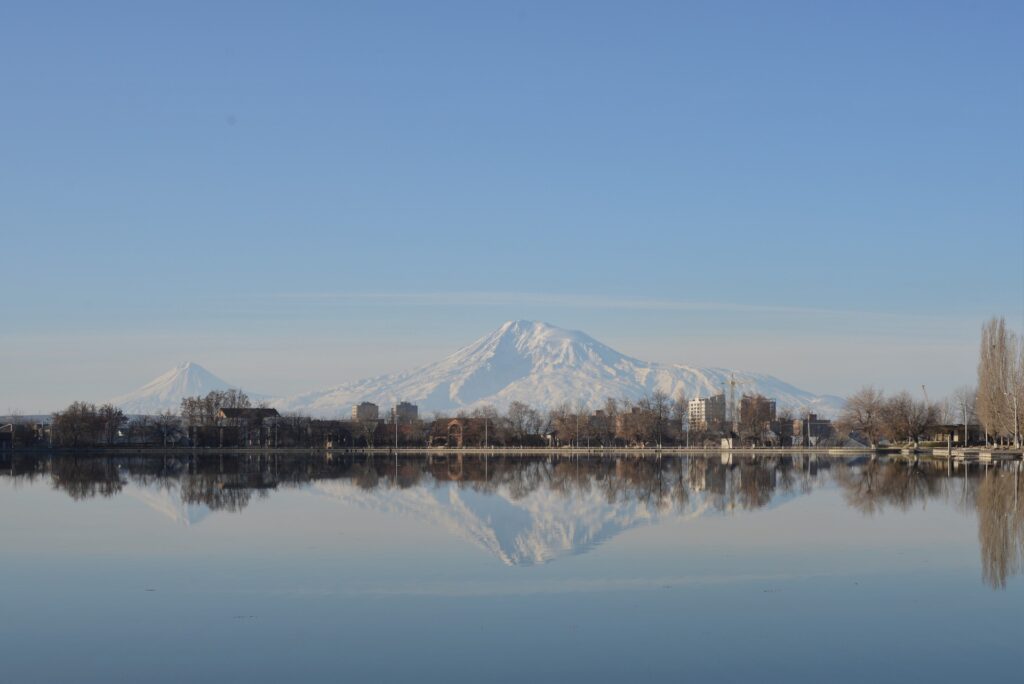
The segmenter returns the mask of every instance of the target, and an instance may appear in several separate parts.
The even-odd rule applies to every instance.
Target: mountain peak
[[[559,331],[562,329],[542,321],[538,321],[522,319],[510,320],[501,325],[495,332],[495,334],[528,334],[550,330]]]
[[[111,400],[113,404],[130,414],[152,414],[169,409],[174,410],[178,408],[183,398],[200,395],[205,395],[214,390],[222,391],[236,388],[193,361],[186,361],[179,364],[134,391]]]
[[[595,409],[609,397],[635,400],[658,390],[672,397],[707,396],[718,393],[733,373],[753,390],[777,399],[782,406],[809,407],[826,415],[834,412],[838,400],[832,397],[819,397],[769,376],[717,368],[693,368],[681,365],[650,363],[624,355],[580,331],[565,329],[542,321],[519,319],[509,321],[439,361],[419,368],[346,384],[273,402],[279,408],[330,416],[342,414],[354,403],[368,400],[383,406],[399,401],[419,403],[421,414],[429,411],[452,412],[487,404],[503,409],[516,400],[542,409],[566,403],[574,405],[580,402]]]
[[[507,321],[495,331],[482,339],[512,336],[518,339],[549,339],[568,340],[595,343],[597,342],[581,331],[567,329],[542,321],[521,319]]]
[[[211,372],[197,362],[191,361],[186,361],[176,365],[169,373],[183,374],[186,375],[194,374],[204,376],[208,376],[216,378]]]

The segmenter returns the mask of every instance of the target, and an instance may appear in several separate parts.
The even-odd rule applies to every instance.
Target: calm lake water
[[[202,455],[198,458],[0,457],[0,681],[651,681],[1018,681],[1024,671],[1024,479],[1017,464],[948,472],[946,466],[828,458],[598,458],[522,460],[516,457],[407,459],[352,457]]]

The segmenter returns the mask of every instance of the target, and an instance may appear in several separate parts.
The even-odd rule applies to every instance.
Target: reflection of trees
[[[743,461],[739,467],[739,504],[745,509],[754,509],[763,507],[771,501],[776,488],[776,471],[772,464],[749,461]]]
[[[554,492],[560,497],[583,497],[592,493],[611,504],[634,503],[661,512],[705,508],[721,511],[757,509],[769,505],[779,494],[807,493],[826,477],[835,482],[848,506],[869,515],[891,508],[902,512],[936,498],[967,514],[977,514],[984,582],[994,587],[1005,587],[1008,578],[1024,571],[1024,501],[1019,464],[982,471],[978,469],[948,471],[945,464],[879,459],[848,461],[803,457],[679,457],[647,458],[602,456],[534,459],[515,454],[397,459],[365,456],[249,455],[206,453],[201,456],[62,456],[58,457],[12,456],[0,459],[0,476],[19,484],[48,476],[53,487],[78,500],[121,493],[126,482],[178,491],[183,503],[204,505],[213,510],[239,512],[277,487],[301,487],[320,480],[347,480],[363,490],[451,485],[519,501],[538,492]]]
[[[686,509],[690,500],[690,491],[687,485],[689,465],[689,460],[677,459],[674,462],[674,474],[670,477],[674,484],[672,497],[677,509],[681,511]]]
[[[405,489],[415,486],[421,482],[424,474],[420,461],[406,461],[401,464],[398,473],[397,484],[400,488]]]
[[[843,492],[847,504],[863,513],[870,515],[883,510],[886,504],[905,511],[918,502],[923,502],[941,492],[941,471],[920,462],[881,461],[872,459],[862,465],[854,467],[843,465],[835,469],[834,478]]]
[[[976,497],[978,516],[978,523],[983,581],[994,588],[1005,588],[1007,578],[1021,572],[1024,567],[1024,500],[1020,485],[1020,469],[1017,465],[1012,473],[998,471],[987,473],[977,487]]]
[[[81,500],[97,496],[110,497],[120,492],[124,485],[118,468],[107,459],[75,458],[55,458],[51,464],[52,485],[56,489],[66,491],[74,500]]]
[[[836,482],[842,490],[845,502],[850,506],[868,515],[873,514],[879,509],[880,490],[877,483],[879,466],[877,461],[872,460],[858,468],[842,465],[835,469],[834,476]]]
[[[223,476],[210,474],[191,474],[182,478],[180,491],[183,502],[189,504],[204,504],[212,510],[220,510],[232,512],[240,512],[249,504],[254,491],[263,491],[248,487],[245,482],[226,480]]]
[[[360,465],[355,470],[355,483],[361,488],[365,490],[372,490],[376,488],[380,480],[380,475],[374,466],[374,460],[371,455]]]
[[[840,486],[849,505],[867,514],[879,513],[887,504],[905,512],[914,504],[943,497],[951,504],[967,512],[976,511],[978,518],[979,539],[983,581],[994,588],[1004,588],[1009,577],[1024,571],[1024,495],[1022,491],[1019,462],[1008,468],[993,467],[973,476],[955,473],[947,474],[942,468],[924,463],[911,463],[871,461],[860,467],[841,467],[836,469],[835,480]]]

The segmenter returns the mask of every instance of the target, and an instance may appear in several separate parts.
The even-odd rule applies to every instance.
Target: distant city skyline
[[[949,4],[582,3],[335,5],[182,2],[170,6],[5,4],[0,11],[0,55],[6,106],[0,110],[0,262],[4,295],[0,315],[0,411],[49,412],[77,399],[102,401],[122,394],[189,359],[256,393],[284,395],[418,366],[442,358],[509,319],[534,319],[585,332],[624,353],[645,360],[766,372],[818,393],[847,394],[866,384],[943,395],[974,380],[980,327],[993,314],[1024,332],[1024,91],[1021,87],[1021,3]]]

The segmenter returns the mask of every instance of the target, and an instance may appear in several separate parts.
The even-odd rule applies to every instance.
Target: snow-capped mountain
[[[195,362],[185,362],[168,371],[135,391],[113,399],[110,403],[121,408],[126,414],[154,414],[167,410],[179,410],[183,398],[199,395],[203,395],[215,390],[220,391],[237,388],[211,373]]]
[[[447,483],[438,486],[403,489],[379,488],[364,490],[351,480],[326,480],[313,483],[311,491],[337,500],[345,505],[427,523],[465,540],[508,565],[531,565],[545,563],[562,556],[585,553],[631,529],[668,520],[697,518],[709,512],[710,506],[706,497],[696,497],[682,509],[670,506],[660,509],[656,506],[632,497],[619,497],[612,501],[599,488],[567,494],[543,487],[524,496],[513,494],[506,485],[487,493]]]
[[[710,515],[730,515],[751,510],[766,511],[780,507],[801,495],[801,488],[773,489],[766,499],[754,505],[743,503],[739,490],[743,475],[723,459],[722,491],[716,494],[703,487],[667,479],[662,481],[658,500],[636,495],[624,489],[611,496],[598,480],[590,480],[590,485],[565,491],[553,486],[539,486],[524,494],[508,483],[502,483],[490,490],[481,490],[468,483],[435,482],[408,488],[375,487],[367,490],[351,479],[314,481],[310,487],[311,492],[333,498],[346,505],[426,523],[467,541],[508,565],[531,565],[545,563],[560,557],[585,553],[635,528],[683,520],[693,520]]]
[[[716,507],[711,492],[694,490],[680,503],[675,493],[677,485],[667,482],[661,504],[627,495],[611,497],[598,486],[567,492],[542,486],[524,495],[514,492],[506,483],[489,492],[448,482],[405,488],[375,487],[367,490],[351,479],[315,480],[299,490],[313,495],[328,497],[341,505],[428,524],[466,541],[507,565],[531,565],[547,563],[561,557],[585,553],[635,528],[678,520],[693,520],[709,515],[731,514],[741,510],[725,496],[726,502]],[[181,481],[168,480],[143,484],[127,481],[122,492],[173,522],[186,527],[198,524],[217,513],[204,504],[185,503]],[[799,490],[775,493],[759,510],[768,510],[782,505],[799,495]]]
[[[385,407],[401,400],[418,404],[421,412],[456,410],[489,403],[502,410],[515,400],[540,408],[581,401],[595,409],[608,397],[637,399],[659,389],[672,397],[682,394],[688,398],[718,394],[732,378],[737,382],[737,393],[756,392],[778,401],[779,405],[795,409],[808,408],[823,415],[834,415],[844,403],[839,397],[813,394],[768,375],[720,368],[699,368],[682,365],[645,362],[619,353],[582,332],[567,330],[536,321],[512,321],[438,362],[409,371],[381,376],[271,402],[280,409],[330,417],[345,414],[354,402],[370,401]]]

